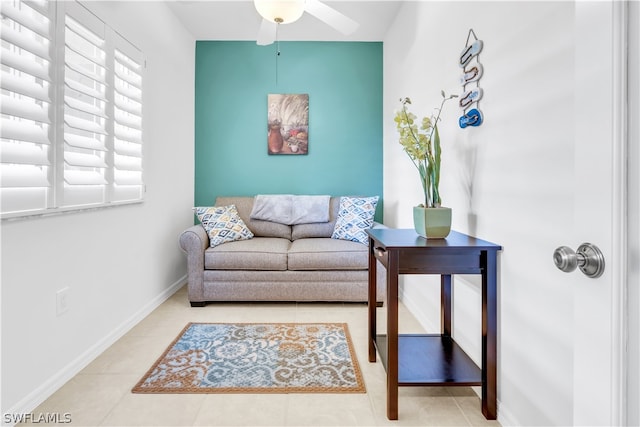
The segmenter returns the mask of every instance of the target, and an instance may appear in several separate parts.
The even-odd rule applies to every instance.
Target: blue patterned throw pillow
[[[252,239],[254,235],[241,218],[238,213],[235,205],[215,207],[198,207],[194,208],[195,212],[203,227],[206,231],[210,240],[210,247],[214,247],[226,242]]]
[[[335,239],[339,239],[353,241],[368,245],[368,236],[365,230],[372,227],[378,198],[378,196],[372,197],[341,197],[338,215],[333,233],[331,237]]]

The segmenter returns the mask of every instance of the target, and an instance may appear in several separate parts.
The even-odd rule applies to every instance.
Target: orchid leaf
[[[440,206],[441,202],[439,190],[441,163],[441,148],[439,132],[437,127],[444,104],[447,100],[457,97],[457,95],[451,95],[447,96],[445,92],[441,90],[442,100],[441,104],[433,116],[423,118],[418,126],[417,116],[409,111],[407,107],[412,104],[410,98],[401,98],[402,110],[396,111],[394,119],[399,136],[399,142],[419,173],[424,194],[424,206],[429,207]]]

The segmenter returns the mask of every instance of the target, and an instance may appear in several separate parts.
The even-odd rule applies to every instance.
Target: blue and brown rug
[[[131,391],[137,393],[365,393],[365,387],[346,323],[284,324],[278,323],[248,324],[190,323]]]

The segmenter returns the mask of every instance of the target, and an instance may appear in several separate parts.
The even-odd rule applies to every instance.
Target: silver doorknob
[[[553,257],[556,267],[562,271],[567,272],[572,272],[578,267],[585,275],[591,278],[595,278],[599,277],[603,274],[605,266],[604,256],[598,247],[589,243],[582,243],[575,252],[570,248],[566,246],[558,247],[554,252]]]

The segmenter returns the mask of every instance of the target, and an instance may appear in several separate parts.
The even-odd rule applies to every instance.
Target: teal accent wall
[[[381,218],[383,180],[382,135],[383,45],[379,42],[280,42],[280,56],[276,55],[277,45],[261,46],[249,41],[197,41],[196,46],[195,112],[195,206],[210,206],[217,196],[266,194],[315,194],[380,196],[377,219]],[[309,151],[307,155],[269,155],[267,151],[267,97],[269,93],[305,93],[309,95]]]

